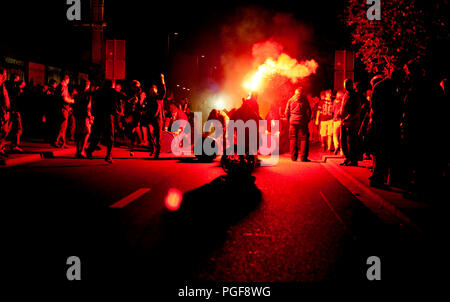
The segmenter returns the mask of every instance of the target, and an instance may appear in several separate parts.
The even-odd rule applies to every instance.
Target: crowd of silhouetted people
[[[309,142],[320,144],[321,152],[344,156],[343,166],[358,166],[362,160],[372,160],[370,185],[376,187],[395,186],[403,188],[415,196],[425,196],[442,184],[448,173],[448,154],[445,142],[448,135],[448,124],[445,119],[448,108],[448,83],[446,78],[439,78],[417,65],[406,66],[402,71],[395,70],[388,76],[378,75],[372,78],[367,91],[362,91],[360,83],[347,79],[341,91],[324,90],[316,97],[306,93],[299,86],[290,99],[273,105],[266,117],[267,121],[281,120],[280,150],[286,142],[293,161],[300,157],[301,161],[308,162]],[[5,142],[8,137],[11,141],[10,151],[21,152],[21,135],[24,124],[30,133],[37,132],[56,148],[67,148],[68,141],[76,145],[76,158],[91,158],[101,142],[107,147],[105,161],[112,162],[111,149],[116,144],[123,144],[132,149],[140,145],[149,149],[151,156],[158,158],[161,151],[161,137],[175,120],[185,120],[192,124],[193,116],[188,98],[175,99],[171,93],[168,97],[164,76],[149,87],[143,88],[138,80],[116,82],[106,79],[100,86],[84,79],[77,85],[71,85],[69,76],[64,76],[60,82],[51,79],[46,86],[28,86],[14,73],[7,82],[7,70],[0,67],[0,106],[1,112],[0,155],[5,156]],[[257,97],[255,93],[243,101],[242,107],[230,111],[214,109],[210,112],[208,119],[220,120],[225,132],[228,119],[260,119]],[[181,129],[172,134],[181,133]]]
[[[11,140],[10,152],[22,152],[20,139],[22,132],[22,121],[29,136],[45,138],[47,142],[57,148],[68,148],[68,143],[76,145],[76,158],[91,158],[93,152],[99,149],[99,143],[103,143],[107,147],[105,161],[112,162],[111,150],[114,145],[126,145],[131,148],[141,146],[150,149],[150,155],[158,158],[160,153],[160,139],[162,131],[169,129],[172,123],[176,120],[182,119],[187,120],[192,118],[189,99],[185,97],[175,100],[173,93],[167,96],[166,87],[163,74],[161,80],[147,88],[141,87],[141,82],[134,80],[129,82],[105,80],[100,84],[91,83],[88,79],[82,79],[79,84],[72,84],[69,76],[65,75],[59,83],[52,79],[45,86],[34,85],[30,87],[16,74],[11,75],[7,81],[7,70],[1,67],[1,109],[2,125],[0,139],[0,152],[2,157],[7,155],[5,144],[7,138]]]
[[[395,187],[405,189],[409,196],[422,199],[438,199],[448,175],[449,156],[445,141],[449,131],[446,116],[449,107],[447,78],[430,73],[417,64],[412,64],[401,70],[395,70],[388,76],[377,75],[372,78],[367,91],[362,91],[360,83],[347,79],[344,84],[342,91],[322,91],[318,97],[314,97],[309,94],[305,95],[300,87],[286,105],[280,104],[272,108],[266,119],[279,119],[285,117],[290,121],[286,130],[290,143],[291,158],[295,161],[299,155],[302,161],[308,161],[309,142],[319,142],[323,153],[342,155],[346,158],[341,166],[363,166],[359,163],[365,160],[371,162],[368,166],[372,172],[369,178],[371,186],[381,188]],[[286,108],[283,116],[282,108]]]

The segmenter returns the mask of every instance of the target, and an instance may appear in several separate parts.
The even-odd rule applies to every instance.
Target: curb
[[[361,202],[365,205],[375,214],[382,220],[390,219],[385,215],[391,215],[403,223],[409,226],[421,234],[425,232],[418,226],[405,214],[398,208],[370,189],[365,185],[349,174],[341,169],[333,163],[326,164],[321,165],[331,174]]]
[[[11,159],[7,159],[7,158],[0,160],[0,166],[4,167],[8,167],[20,165],[37,161],[42,159],[42,154],[31,154],[25,156]]]
[[[326,163],[328,159],[342,159],[346,158],[342,155],[322,155],[322,162],[325,163]]]
[[[59,157],[63,156],[74,155],[75,153],[75,148],[71,148],[67,149],[50,151],[44,151],[37,153],[29,154],[15,158],[10,159],[6,158],[0,160],[0,167],[11,167],[38,161],[42,159],[46,159]]]
[[[74,147],[72,148],[65,149],[50,151],[45,151],[41,153],[42,157],[43,158],[47,159],[48,158],[53,158],[58,157],[71,155],[75,156],[76,149]]]

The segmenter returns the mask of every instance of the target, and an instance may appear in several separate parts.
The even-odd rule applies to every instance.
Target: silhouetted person
[[[258,124],[258,122],[261,118],[259,114],[259,106],[257,101],[257,97],[258,97],[256,93],[252,93],[247,96],[247,98],[242,98],[242,104],[239,108],[231,110],[229,114],[230,118],[230,120],[241,120],[245,122],[249,120],[255,120]]]
[[[257,115],[257,120],[260,120],[261,118],[260,114],[259,113],[258,94],[255,92],[251,92],[246,99],[246,106],[248,106],[253,113]]]
[[[373,145],[374,151],[374,168],[373,173],[370,179],[371,186],[382,186],[387,180],[389,174],[389,170],[392,166],[393,156],[398,147],[400,136],[400,126],[401,112],[400,114],[401,98],[398,89],[400,82],[400,72],[394,71],[390,78],[386,78],[375,85],[372,95],[372,123],[370,127],[372,132]]]
[[[360,117],[359,119],[360,123],[358,129],[357,137],[358,141],[357,144],[358,148],[357,153],[358,151],[358,157],[359,161],[364,159],[363,154],[363,149],[364,151],[363,144],[364,144],[363,137],[362,133],[359,131],[361,128],[361,124],[363,121],[366,114],[367,109],[370,108],[365,94],[362,90],[361,85],[358,81],[354,83],[354,88],[355,92],[358,96],[361,103],[361,108]]]
[[[217,136],[221,136],[222,134],[224,138],[225,137],[226,129],[229,119],[229,118],[226,112],[222,110],[216,109],[212,109],[208,116],[207,120],[216,120],[220,122],[222,126],[223,130],[223,134],[219,133],[215,135]],[[206,133],[206,135],[209,135],[211,133]]]
[[[121,124],[125,133],[128,137],[129,143],[129,148],[132,149],[136,141],[140,144],[143,142],[142,135],[140,128],[141,115],[141,111],[139,110],[141,101],[144,101],[142,91],[140,82],[136,80],[133,80],[128,90],[126,97],[121,102],[123,109],[123,117],[121,120]]]
[[[116,118],[120,112],[120,100],[121,96],[119,94],[114,88],[111,80],[106,80],[104,86],[95,93],[93,97],[93,103],[92,107],[94,116],[95,118],[92,130],[92,135],[91,142],[86,152],[88,158],[92,158],[92,154],[102,139],[107,148],[105,160],[110,163],[112,163],[112,154],[111,154],[114,141],[114,123]]]
[[[152,144],[154,152],[154,158],[159,158],[160,150],[161,147],[160,144],[161,133],[163,129],[165,120],[164,103],[164,99],[166,95],[166,87],[163,73],[161,75],[161,80],[163,87],[163,91],[158,90],[157,85],[153,85],[149,93],[148,99],[149,113],[148,119],[149,125],[151,125],[153,129],[152,136],[150,141]]]
[[[88,139],[90,135],[91,131],[91,125],[93,121],[93,117],[91,115],[91,102],[90,81],[86,80],[81,80],[80,90],[76,98],[74,106],[74,113],[76,129],[75,133],[76,143],[76,157],[83,158],[87,156],[86,151]]]
[[[15,74],[11,76],[11,80],[8,84],[7,89],[10,101],[10,120],[11,124],[10,135],[12,139],[11,144],[11,151],[24,151],[19,147],[20,143],[20,138],[23,130],[22,125],[22,116],[19,110],[19,99],[23,97],[25,82],[21,80],[19,75]]]
[[[58,133],[55,141],[54,146],[61,148],[67,148],[66,143],[66,133],[70,110],[71,112],[71,106],[74,102],[74,99],[70,96],[68,86],[70,80],[69,76],[65,75],[63,79],[56,89],[55,94],[57,98],[58,105],[57,103],[59,115],[57,118],[58,120]]]
[[[338,94],[336,90],[333,94],[337,95],[334,99],[333,104],[333,136],[334,154],[336,155],[340,153],[343,154],[343,152],[340,144],[341,138],[341,112],[340,112],[342,105],[342,93],[338,98]]]
[[[170,116],[166,118],[165,126],[163,130],[168,131],[179,133],[183,130],[181,129],[172,129],[172,126],[175,121],[182,120],[188,121],[187,115],[174,103],[169,104]]]
[[[311,116],[311,110],[309,102],[303,92],[302,86],[295,90],[295,94],[288,100],[285,112],[286,117],[289,122],[289,128],[290,148],[291,158],[293,161],[297,161],[299,150],[300,150],[301,161],[306,162],[311,161],[308,159],[309,151],[309,130],[308,126]]]
[[[367,90],[366,95],[362,103],[361,110],[361,123],[358,134],[361,138],[361,143],[360,150],[363,155],[363,159],[370,159],[370,154],[372,153],[372,149],[370,144],[371,142],[369,132],[369,124],[371,116],[371,102],[372,90]]]
[[[447,119],[448,107],[448,95],[446,96],[443,89],[439,86],[440,79],[418,64],[411,64],[408,68],[410,73],[409,78],[411,82],[411,88],[406,98],[406,105],[407,123],[406,130],[407,144],[410,158],[409,167],[411,167],[410,175],[412,179],[410,190],[421,200],[428,201],[433,199],[438,200],[442,199],[442,195],[439,197],[439,186],[443,173],[443,169],[448,169],[448,150],[446,142],[446,138],[448,135],[448,123]]]
[[[252,144],[250,141],[250,130],[247,126],[245,129],[245,152],[251,154],[257,154],[257,151],[259,139],[259,129],[258,125],[261,118],[259,114],[259,107],[257,99],[258,95],[252,92],[246,98],[242,98],[242,105],[238,108],[236,110],[232,110],[229,115],[231,121],[236,121],[241,120],[245,123],[251,120],[255,121],[256,125],[256,144]],[[237,132],[235,128],[234,133],[230,133],[227,129],[226,137],[227,148],[235,148],[234,141],[230,140],[233,138],[237,138]],[[226,154],[231,154],[230,150],[226,150]],[[256,147],[256,151],[252,149]]]
[[[331,151],[332,142],[333,134],[333,118],[334,114],[333,110],[334,106],[334,99],[330,98],[333,96],[330,91],[322,91],[321,94],[321,98],[319,102],[316,119],[316,124],[319,125],[319,129],[321,140],[322,149],[325,153],[325,151]]]
[[[222,133],[215,133],[218,129],[214,129],[215,136],[218,141],[222,140],[223,146],[223,150],[221,151],[225,152],[226,148],[226,129],[228,124],[229,118],[225,111],[216,109],[212,109],[208,116],[207,120],[216,120],[220,122],[222,126]],[[212,132],[207,132],[206,131],[205,136],[209,136]]]
[[[346,160],[340,165],[351,166],[358,166],[358,152],[357,148],[358,138],[358,132],[360,124],[360,120],[361,102],[358,95],[354,90],[353,81],[350,79],[346,79],[344,85],[346,92],[343,98],[341,109],[341,146]]]
[[[5,82],[7,78],[7,71],[4,67],[0,67],[0,157],[5,156],[4,147],[5,141],[7,137],[10,130],[10,122],[9,118],[10,102],[9,97],[6,86],[5,87]]]

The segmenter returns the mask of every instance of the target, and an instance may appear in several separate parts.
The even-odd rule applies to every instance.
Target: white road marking
[[[152,189],[148,188],[141,188],[136,191],[126,196],[110,206],[110,208],[122,208],[129,204],[140,197]]]

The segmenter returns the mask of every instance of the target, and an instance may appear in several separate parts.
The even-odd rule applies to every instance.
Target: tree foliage
[[[448,0],[429,1],[407,0],[381,0],[381,20],[370,20],[366,17],[369,6],[365,0],[349,0],[344,16],[344,21],[351,31],[352,42],[356,50],[356,55],[363,63],[369,73],[379,73],[388,74],[395,68],[401,68],[409,62],[422,62],[427,56],[431,55],[431,50],[436,49],[436,45],[448,42],[448,22],[445,11],[448,7]]]

